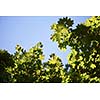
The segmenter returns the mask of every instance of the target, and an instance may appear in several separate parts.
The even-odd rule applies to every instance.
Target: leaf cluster
[[[72,28],[72,23],[70,27],[67,27],[70,20],[70,23],[74,21],[68,19],[64,19],[66,18],[59,19],[58,23],[52,25],[52,29],[54,32],[51,36],[51,40],[57,42],[59,48],[62,49],[62,48],[67,49],[66,47],[69,46],[71,47],[71,52],[68,57],[68,64],[70,65],[69,76],[69,82],[100,82],[100,49],[100,16],[94,16],[86,20],[86,22],[82,23],[77,25],[75,29]],[[63,24],[59,23],[59,21],[63,21],[64,22]],[[61,27],[63,28],[58,28]],[[59,39],[58,37],[59,35]]]

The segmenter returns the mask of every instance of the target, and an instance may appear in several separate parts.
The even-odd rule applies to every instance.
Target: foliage
[[[66,72],[63,67],[63,65],[61,59],[54,54],[51,54],[50,56],[50,60],[49,58],[48,62],[44,63],[45,72],[45,76],[47,76],[44,78],[48,79],[47,82],[52,83],[57,83],[66,82],[67,80],[66,81],[67,76],[66,78]]]
[[[12,67],[10,71],[8,68],[9,73],[11,74],[12,78],[11,82],[40,82],[41,80],[41,76],[43,68],[42,63],[43,58],[44,56],[42,50],[42,44],[39,42],[38,44],[30,49],[29,50],[28,52],[18,45],[16,47],[16,51],[14,55],[14,58],[13,56],[15,63],[14,61],[15,66],[12,70]]]
[[[73,27],[74,21],[67,17],[63,18],[60,18],[58,22],[53,24],[50,28],[55,32],[52,34],[50,39],[55,42],[57,42],[58,46],[61,50],[66,50],[67,46],[71,47],[71,52],[68,56],[68,65],[67,63],[65,67],[60,58],[56,55],[54,53],[50,55],[49,61],[45,62],[43,61],[45,57],[44,58],[43,50],[43,46],[41,42],[38,43],[27,51],[25,50],[19,45],[16,46],[16,51],[13,55],[4,50],[0,50],[0,82],[8,82],[15,83],[13,82],[22,83],[66,83],[64,82],[71,83],[88,83],[92,82],[93,83],[100,82],[100,17],[98,16],[94,16],[86,20],[86,22],[79,24],[73,30]]]
[[[94,16],[90,18],[84,23],[78,24],[75,29],[72,28],[73,22],[73,20],[67,18],[63,18],[58,21],[58,23],[53,24],[51,28],[52,30],[53,28],[54,32],[51,36],[52,41],[54,41],[58,43],[58,47],[61,49],[68,49],[65,47],[70,46],[72,51],[71,52],[68,57],[68,61],[70,70],[69,69],[68,76],[68,82],[100,82],[100,17],[98,16]]]
[[[10,78],[11,78],[9,72],[8,74],[7,69],[14,66],[14,62],[12,58],[12,54],[11,56],[6,50],[0,50],[0,82],[6,82],[4,83],[9,82]]]
[[[65,82],[66,78],[65,75],[65,71],[64,71],[62,63],[59,57],[58,57],[54,54],[51,55],[49,60],[48,62],[44,62],[43,64],[43,61],[44,57],[42,49],[43,46],[41,42],[40,42],[38,43],[33,47],[26,52],[26,50],[25,50],[19,45],[16,46],[16,51],[15,53],[10,61],[11,61],[12,59],[13,63],[12,65],[9,65],[8,60],[9,59],[7,55],[8,54],[10,57],[10,54],[7,53],[5,57],[4,60],[6,60],[5,62],[7,62],[6,65],[7,65],[6,72],[7,73],[9,74],[9,81],[6,82],[10,82],[15,83],[13,82],[22,83],[33,83],[31,82],[37,83],[52,82],[50,83],[54,82],[52,83],[59,82]],[[3,79],[4,80],[4,76],[0,79]],[[3,58],[3,57],[1,58],[0,56],[2,62]],[[5,82],[6,81],[1,81],[1,82]],[[8,76],[8,75],[4,75],[7,76],[8,79]],[[1,67],[4,66],[3,64]],[[6,59],[7,58],[7,61]]]

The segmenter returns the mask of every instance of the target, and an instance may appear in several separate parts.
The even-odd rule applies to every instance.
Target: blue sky
[[[0,49],[4,49],[10,52],[10,53],[14,53],[15,51],[15,46],[18,44],[22,46],[23,48],[27,50],[35,45],[36,43],[41,42],[43,43],[44,47],[43,46],[43,50],[45,57],[45,61],[47,61],[49,57],[50,54],[54,53],[59,56],[62,60],[64,64],[67,63],[66,57],[70,51],[69,47],[66,52],[63,52],[58,49],[57,44],[53,42],[50,40],[50,36],[52,33],[50,27],[53,23],[57,22],[59,18],[62,18],[62,16],[7,16],[0,16]],[[74,26],[81,22],[84,22],[90,16],[70,16],[74,21]]]

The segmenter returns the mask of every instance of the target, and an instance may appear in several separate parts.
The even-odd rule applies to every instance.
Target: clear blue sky
[[[16,44],[20,44],[23,48],[27,50],[35,45],[36,43],[41,42],[43,43],[44,47],[43,46],[43,50],[45,57],[45,61],[47,61],[51,53],[54,53],[59,56],[62,60],[64,64],[67,63],[66,56],[70,51],[69,47],[68,50],[65,52],[63,52],[58,49],[57,44],[53,42],[50,40],[50,36],[52,33],[51,29],[50,31],[50,26],[54,23],[58,21],[58,19],[62,17],[63,16],[23,16],[18,17],[20,16],[7,16],[0,16],[0,49],[4,49],[10,52],[10,53],[14,53],[15,52],[15,48]],[[70,16],[74,21],[75,25],[76,25],[81,22],[84,22],[90,16]]]

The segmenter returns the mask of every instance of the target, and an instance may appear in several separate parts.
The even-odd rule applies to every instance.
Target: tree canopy
[[[65,67],[63,64],[61,58],[60,58],[56,55],[54,53],[50,55],[50,60],[49,58],[47,62],[42,62],[45,57],[43,53],[43,44],[40,42],[38,43],[27,51],[19,45],[16,45],[16,52],[13,54],[8,53],[8,51],[4,50],[0,50],[0,82],[9,82],[13,83],[16,82],[23,83],[21,82],[28,83],[77,83],[93,83],[100,82],[100,16],[94,16],[88,19],[83,23],[78,24],[74,29],[73,27],[74,21],[68,17],[60,18],[57,23],[55,23],[51,26],[51,30],[53,30],[53,33],[52,33],[50,38],[52,41],[57,43],[58,47],[62,50],[67,50],[68,45],[71,49],[71,53],[67,56],[68,60],[68,65],[67,63]]]
[[[68,78],[69,78],[68,82],[100,82],[100,48],[100,16],[94,16],[86,20],[86,22],[82,23],[77,25],[75,29],[74,30],[72,26],[73,24],[73,20],[70,20],[72,19],[66,17],[66,18],[59,19],[58,23],[53,24],[51,28],[55,31],[54,32],[51,37],[52,41],[58,42],[57,43],[59,48],[62,49],[68,49],[65,47],[70,46],[71,48],[71,52],[68,57],[68,62],[70,70],[68,72]]]

